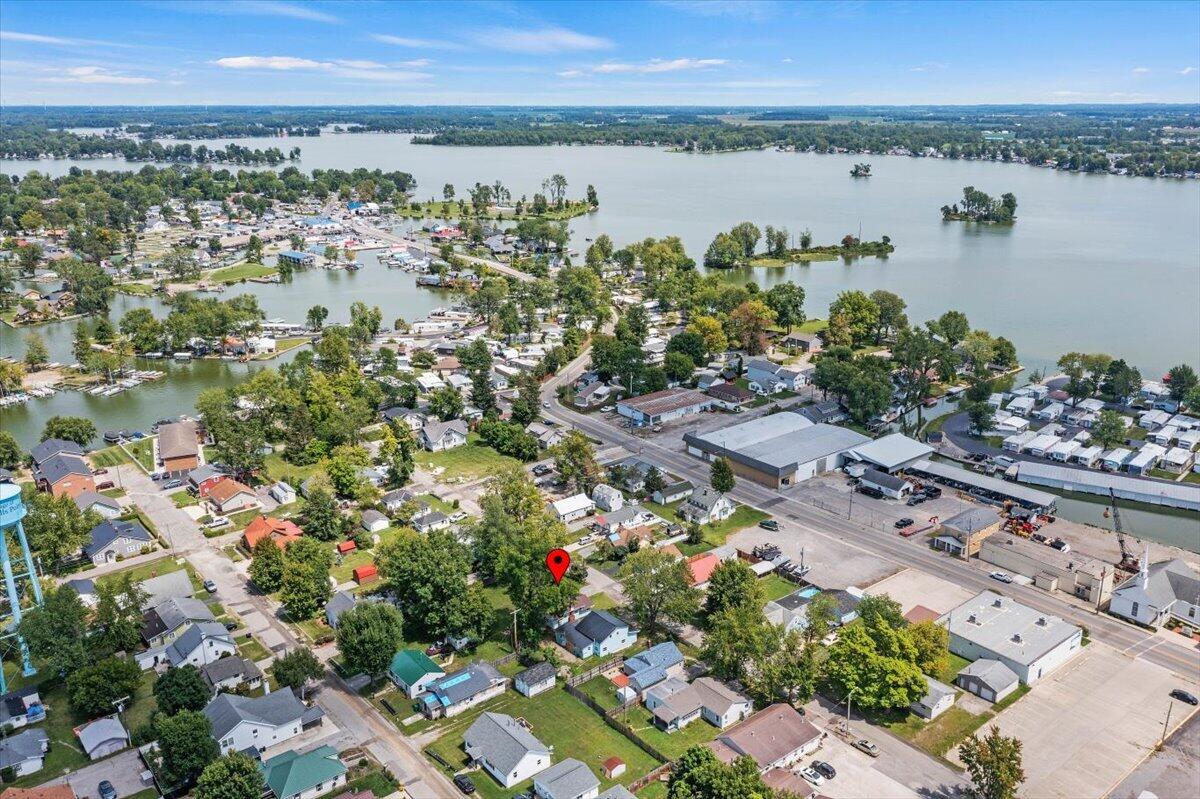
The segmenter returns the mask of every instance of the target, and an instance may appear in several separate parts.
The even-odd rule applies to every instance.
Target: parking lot
[[[1000,714],[994,722],[1003,734],[1018,737],[1023,743],[1023,763],[1027,780],[1021,789],[1022,796],[1075,798],[1105,795],[1154,750],[1162,731],[1170,707],[1170,731],[1184,723],[1196,708],[1168,697],[1174,687],[1197,693],[1197,685],[1145,660],[1134,659],[1102,643],[1092,642],[1083,652],[1051,676],[1036,683],[1028,695]],[[947,757],[957,763],[957,749]]]
[[[850,746],[838,737],[829,734],[819,749],[812,757],[803,759],[803,765],[808,766],[813,759],[825,761],[833,765],[837,773],[834,779],[826,781],[817,787],[817,792],[832,799],[861,799],[866,796],[875,799],[912,799],[918,795],[914,790],[885,774],[878,768],[880,760],[874,759]]]
[[[781,548],[782,556],[798,563],[802,560],[810,569],[805,579],[821,587],[842,588],[849,586],[867,586],[897,572],[900,567],[875,555],[841,544],[827,536],[805,529],[786,519],[779,519],[780,531],[769,531],[756,526],[742,530],[729,536],[727,542],[744,551],[750,551],[759,544],[772,543]]]
[[[886,594],[899,603],[904,613],[908,613],[913,607],[921,605],[943,615],[974,595],[960,586],[925,572],[909,568],[876,583],[866,590],[867,595]]]

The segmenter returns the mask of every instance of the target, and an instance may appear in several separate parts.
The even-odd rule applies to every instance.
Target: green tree
[[[197,781],[195,792],[197,799],[260,799],[264,789],[263,775],[256,762],[248,756],[239,752],[233,752],[215,760],[206,766]]]
[[[884,290],[874,290],[869,296],[870,300],[878,307],[879,311],[875,329],[875,343],[880,345],[886,337],[891,337],[908,326],[908,320],[905,312],[906,304],[902,298],[892,292]]]
[[[726,679],[742,679],[750,672],[754,663],[766,655],[776,638],[776,631],[763,615],[761,606],[740,604],[730,606],[714,616],[707,619],[708,629],[704,641],[703,658],[717,676]]]
[[[466,594],[468,587],[467,580],[471,565],[468,547],[451,531],[434,531],[422,536],[410,531],[403,531],[396,538],[380,547],[376,558],[381,576],[396,593],[411,625],[430,638],[442,638],[448,633],[452,607]]]
[[[886,647],[881,647],[869,633],[866,623],[856,622],[842,628],[837,639],[830,648],[826,668],[826,677],[837,697],[852,696],[852,702],[865,709],[872,710],[906,707],[926,693],[927,686],[921,671],[911,660],[887,654]],[[903,633],[883,626],[879,636],[893,642]]]
[[[829,318],[832,325],[835,318],[845,325],[852,342],[856,346],[860,346],[869,341],[879,324],[880,308],[868,295],[861,291],[855,290],[840,293],[829,308]]]
[[[807,645],[812,646],[823,639],[839,619],[838,602],[831,594],[823,592],[814,596],[806,608],[806,622],[803,628],[803,636]]]
[[[308,682],[319,678],[324,674],[324,668],[310,649],[302,647],[295,647],[282,656],[275,659],[271,666],[277,685],[299,691],[303,698]]]
[[[218,744],[212,737],[211,723],[205,715],[199,712],[185,710],[171,716],[158,715],[154,722],[159,744],[158,776],[162,785],[176,787],[188,787],[196,780],[210,763],[217,759],[219,752]]]
[[[37,333],[31,332],[24,337],[25,347],[24,363],[31,369],[39,369],[49,361],[49,355],[45,343]]]
[[[655,548],[645,548],[629,556],[620,568],[619,577],[624,587],[629,610],[641,629],[650,635],[658,631],[665,620],[681,623],[691,623],[699,605],[700,596],[690,585],[691,570],[685,561],[675,559],[667,553]]]
[[[903,616],[901,604],[886,594],[875,594],[862,597],[857,607],[858,618],[862,620],[865,625],[872,627],[886,626],[896,629],[904,627],[907,623]]]
[[[40,440],[45,441],[49,439],[61,439],[75,442],[85,448],[97,435],[96,427],[90,419],[80,417],[56,415],[47,420]]]
[[[98,582],[96,587],[98,598],[92,621],[90,641],[94,652],[106,654],[135,650],[141,642],[141,633],[144,623],[141,609],[146,604],[147,595],[130,571]]]
[[[559,443],[550,448],[549,453],[554,459],[556,469],[562,478],[572,485],[576,491],[590,494],[600,478],[600,468],[595,457],[595,449],[591,440],[579,430],[570,430]]]
[[[6,430],[0,430],[0,468],[7,469],[11,471],[16,470],[24,460],[24,453],[14,436]]]
[[[790,333],[795,325],[803,325],[805,321],[803,306],[805,295],[804,289],[791,281],[774,286],[766,292],[766,304],[775,314],[777,323],[784,328],[786,333]]]
[[[465,404],[461,394],[452,387],[447,386],[431,393],[428,402],[429,411],[443,422],[459,418],[464,410]]]
[[[298,621],[311,618],[330,595],[329,574],[332,558],[328,549],[316,540],[305,537],[292,542],[285,553],[280,592],[280,598],[291,618]]]
[[[735,483],[735,477],[731,465],[726,458],[720,457],[713,461],[710,468],[710,484],[714,490],[721,494],[726,494],[733,490]]]
[[[917,651],[916,665],[926,674],[935,677],[944,670],[949,660],[948,644],[949,640],[947,628],[929,620],[908,626],[906,632]]]
[[[765,595],[754,572],[746,562],[739,559],[734,559],[721,562],[712,573],[705,597],[704,610],[705,617],[710,619],[728,608],[746,605],[760,610],[765,601]]]
[[[723,352],[728,349],[729,344],[723,327],[719,320],[711,316],[699,315],[691,318],[684,332],[697,334],[703,342],[706,353],[710,355]]]
[[[303,528],[306,534],[320,541],[334,541],[342,536],[345,522],[332,491],[325,480],[318,480],[310,487],[304,508],[302,520]]]
[[[696,745],[689,749],[674,763],[668,783],[667,799],[771,799],[773,792],[763,781],[756,763],[750,756],[741,756],[728,765],[722,763],[708,746]]]
[[[951,310],[942,314],[935,323],[935,329],[950,346],[955,346],[964,340],[970,329],[969,322],[965,314],[956,310]]]
[[[964,741],[959,750],[959,757],[964,765],[971,780],[975,795],[981,799],[1015,799],[1019,787],[1026,779],[1022,763],[1022,745],[1019,739],[1002,735],[994,724],[983,738],[973,734]]]
[[[36,491],[30,483],[22,492],[27,514],[23,522],[32,549],[40,555],[45,565],[55,566],[66,557],[76,554],[90,539],[90,531],[104,520],[94,511],[82,512],[70,496],[55,497],[48,493]]]
[[[1124,423],[1124,417],[1115,410],[1105,409],[1100,412],[1099,417],[1090,430],[1093,441],[1098,445],[1105,448],[1113,447],[1123,443],[1126,437],[1126,427]]]
[[[279,590],[282,583],[284,567],[284,552],[272,537],[266,536],[257,541],[252,550],[252,558],[249,568],[249,576],[257,588],[265,594],[271,594]]]
[[[114,712],[121,699],[130,702],[141,680],[141,669],[132,658],[107,657],[80,668],[67,677],[67,691],[71,709],[84,716],[93,717]]]
[[[1196,388],[1200,381],[1195,371],[1190,365],[1180,364],[1171,368],[1167,374],[1171,399],[1182,401],[1192,389]]]
[[[157,703],[158,710],[169,716],[182,710],[201,711],[212,697],[212,691],[208,684],[195,666],[191,664],[185,664],[180,667],[170,667],[156,678],[153,687],[153,693]]]
[[[329,314],[327,307],[319,305],[314,305],[306,312],[306,324],[309,329],[316,331],[321,331]]]
[[[726,330],[731,341],[735,342],[750,355],[762,354],[766,348],[766,335],[769,328],[776,320],[775,312],[765,303],[755,298],[741,303],[730,312],[726,322]]]
[[[26,644],[33,659],[43,665],[50,674],[65,677],[73,673],[92,659],[88,652],[86,631],[88,611],[73,588],[62,586],[48,589],[44,592],[42,605],[33,607],[25,612],[19,626],[19,631]]]
[[[716,235],[706,251],[704,258],[705,268],[729,269],[737,266],[745,255],[742,245],[739,240],[729,233],[722,232]]]
[[[387,669],[394,654],[404,643],[403,618],[399,610],[385,602],[363,602],[339,616],[336,634],[336,641],[345,665],[352,674],[363,673],[375,679]]]

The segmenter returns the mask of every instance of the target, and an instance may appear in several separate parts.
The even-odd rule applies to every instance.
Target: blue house
[[[628,658],[624,662],[622,669],[629,678],[629,684],[639,695],[647,689],[671,677],[682,677],[684,658],[676,645],[672,642],[663,642]]]
[[[627,649],[635,643],[637,636],[637,631],[605,610],[595,610],[582,618],[563,625],[555,631],[556,641],[578,657],[606,656]]]

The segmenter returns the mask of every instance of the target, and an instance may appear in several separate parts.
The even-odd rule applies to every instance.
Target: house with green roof
[[[346,784],[347,767],[340,760],[337,751],[330,746],[324,745],[304,754],[289,751],[263,761],[259,766],[266,785],[277,799],[311,799]]]
[[[388,670],[388,675],[393,682],[411,698],[415,698],[426,690],[426,685],[446,675],[445,671],[420,650],[412,649],[399,650],[394,656]]]

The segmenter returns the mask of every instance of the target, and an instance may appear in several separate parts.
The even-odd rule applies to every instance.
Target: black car
[[[780,529],[779,524],[776,520],[771,519],[767,519],[760,522],[758,526],[763,529],[771,531],[777,531]]]
[[[453,778],[453,781],[457,788],[465,794],[471,794],[475,792],[476,788],[472,780],[465,775],[458,775]]]
[[[925,497],[919,494],[911,496],[908,500],[906,504],[911,507],[912,506],[916,506],[921,504],[925,501]]]
[[[1176,689],[1171,691],[1170,696],[1175,699],[1182,701],[1194,706],[1200,705],[1200,699],[1188,692],[1181,689]]]
[[[883,493],[877,489],[869,486],[859,485],[856,489],[861,493],[872,498],[881,499],[884,497]]]
[[[940,498],[942,494],[942,488],[934,486],[929,486],[924,489],[925,496],[929,499],[935,499]]]
[[[823,761],[813,761],[810,767],[827,779],[833,779],[836,775],[836,771],[832,765]]]
[[[117,799],[117,793],[111,782],[107,780],[103,780],[99,782],[98,789],[100,799]]]
[[[914,524],[914,520],[907,517],[905,517],[898,520],[894,523],[895,528],[902,529],[910,526]]]

